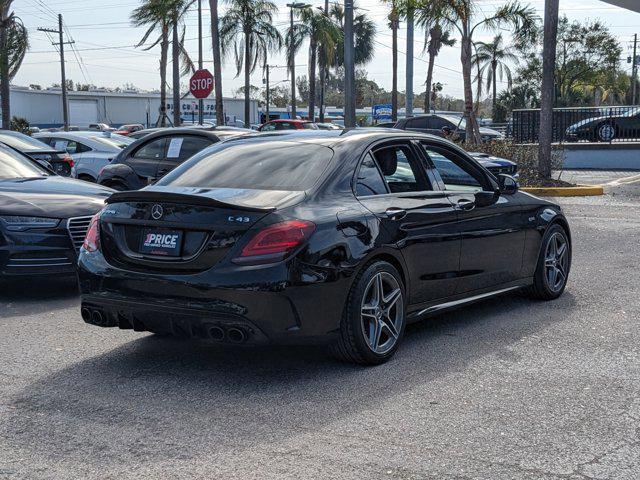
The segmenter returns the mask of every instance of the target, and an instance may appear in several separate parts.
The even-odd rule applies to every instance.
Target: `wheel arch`
[[[373,252],[364,259],[355,273],[357,274],[374,261],[383,261],[392,265],[399,273],[407,294],[410,290],[410,281],[405,263],[400,253],[391,249],[384,249],[384,250]]]

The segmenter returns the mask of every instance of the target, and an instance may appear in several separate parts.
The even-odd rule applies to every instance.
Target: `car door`
[[[420,143],[432,166],[438,183],[458,210],[458,224],[462,240],[460,260],[460,280],[457,286],[457,293],[463,293],[516,281],[522,277],[522,261],[525,239],[525,225],[521,204],[515,195],[499,195],[494,192],[497,186],[482,167],[464,153],[456,149],[432,141],[421,141]],[[478,201],[476,193],[485,191],[485,198],[497,198],[496,202],[484,206]]]
[[[421,304],[449,296],[455,292],[459,268],[460,236],[456,229],[456,212],[445,192],[432,189],[434,179],[429,176],[415,146],[408,140],[373,147],[364,157],[358,171],[355,187],[357,199],[377,217],[388,238],[399,247],[407,266],[410,283],[409,300],[410,304]]]
[[[213,138],[191,135],[181,135],[167,138],[168,144],[164,158],[160,160],[155,177],[157,179],[161,178],[183,162],[195,154],[214,143]]]
[[[159,137],[150,139],[144,142],[132,152],[125,162],[145,184],[155,179],[158,169],[158,165],[165,157],[166,144],[167,142],[166,137]]]

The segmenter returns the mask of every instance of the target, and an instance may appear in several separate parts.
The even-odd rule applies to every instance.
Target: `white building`
[[[95,91],[68,91],[69,121],[71,126],[85,127],[92,123],[105,123],[115,126],[130,123],[140,123],[146,125],[154,125],[158,119],[160,107],[159,93],[111,92],[96,89]],[[61,89],[33,90],[12,86],[11,93],[11,115],[24,118],[32,125],[43,128],[62,126],[63,122]],[[244,99],[223,98],[224,111],[228,122],[244,121]],[[181,99],[181,115],[184,120],[197,119],[197,101],[190,94]],[[213,97],[204,100],[204,118],[215,118],[215,101]],[[250,123],[259,123],[258,101],[251,101],[250,110]],[[170,120],[173,116],[172,99],[170,94],[167,99],[167,114]]]

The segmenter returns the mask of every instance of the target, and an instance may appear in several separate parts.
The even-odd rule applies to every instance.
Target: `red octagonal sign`
[[[190,92],[195,98],[199,99],[203,99],[209,96],[213,89],[213,82],[214,78],[212,74],[206,69],[202,69],[195,72],[191,78],[189,84],[190,88]]]

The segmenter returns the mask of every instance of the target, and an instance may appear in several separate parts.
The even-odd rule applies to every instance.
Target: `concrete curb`
[[[575,196],[599,196],[604,194],[604,187],[601,185],[588,185],[590,186],[581,185],[574,187],[522,187],[521,190],[535,195],[542,196],[564,197]]]

